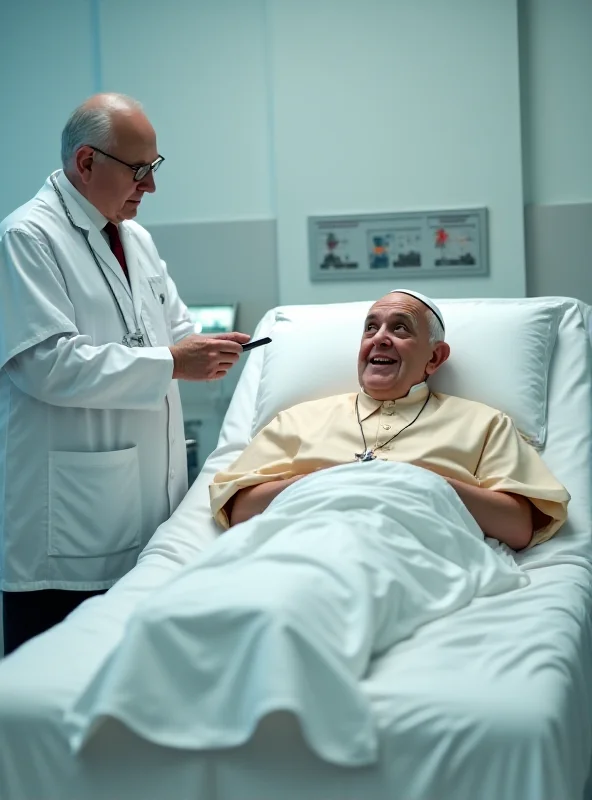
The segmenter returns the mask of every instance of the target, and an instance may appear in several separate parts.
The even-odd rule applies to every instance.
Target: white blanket
[[[340,765],[359,766],[377,761],[378,738],[369,703],[358,687],[373,657],[414,633],[418,627],[467,605],[476,597],[520,589],[530,581],[514,562],[487,545],[477,525],[447,481],[425,470],[408,465],[378,461],[337,467],[310,475],[283,491],[263,514],[221,536],[210,548],[133,615],[123,640],[80,695],[65,717],[74,751],[83,747],[106,718],[116,718],[141,737],[164,746],[187,749],[236,747],[249,739],[262,718],[275,710],[294,712],[309,746],[321,758]]]

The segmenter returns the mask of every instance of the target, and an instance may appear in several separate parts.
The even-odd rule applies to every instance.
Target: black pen
[[[266,337],[261,339],[249,342],[243,345],[242,346],[244,352],[248,351],[252,349],[272,342],[271,338]]]

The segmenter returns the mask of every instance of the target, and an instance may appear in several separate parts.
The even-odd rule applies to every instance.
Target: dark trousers
[[[105,593],[101,590],[97,591],[42,590],[26,592],[2,592],[3,610],[4,644],[4,654],[7,655],[15,650],[22,644],[64,620],[66,616],[85,600],[91,597]]]

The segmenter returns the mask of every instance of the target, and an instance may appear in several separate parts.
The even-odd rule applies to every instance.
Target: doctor
[[[107,589],[134,566],[139,553],[158,526],[173,512],[187,491],[185,442],[177,380],[211,380],[223,377],[239,357],[248,336],[238,333],[209,337],[199,337],[148,232],[133,221],[145,193],[155,191],[154,173],[164,160],[157,152],[155,132],[136,100],[109,93],[92,97],[72,113],[62,133],[62,169],[52,174],[35,197],[0,223],[0,572],[6,653],[58,622],[86,598]]]

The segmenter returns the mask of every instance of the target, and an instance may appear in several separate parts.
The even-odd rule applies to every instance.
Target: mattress
[[[253,351],[225,421],[219,446],[174,516],[157,531],[134,569],[104,596],[87,601],[59,626],[32,641],[0,664],[0,800],[61,800],[197,798],[208,800],[302,800],[373,800],[507,800],[580,800],[584,794],[592,750],[592,516],[590,508],[592,438],[589,341],[582,338],[587,323],[577,302],[566,301],[551,379],[547,449],[555,472],[572,493],[570,524],[554,539],[519,556],[532,581],[529,586],[506,595],[480,599],[450,617],[428,624],[373,663],[361,686],[370,699],[381,738],[378,764],[361,769],[339,768],[318,759],[307,748],[291,715],[277,713],[265,719],[246,746],[199,753],[150,745],[113,721],[102,727],[89,749],[74,759],[68,747],[62,717],[76,696],[124,635],[126,623],[138,603],[168,582],[217,535],[208,513],[206,488],[213,474],[236,457],[249,433],[263,355]],[[264,335],[273,328],[273,314],[262,321],[256,335]]]

